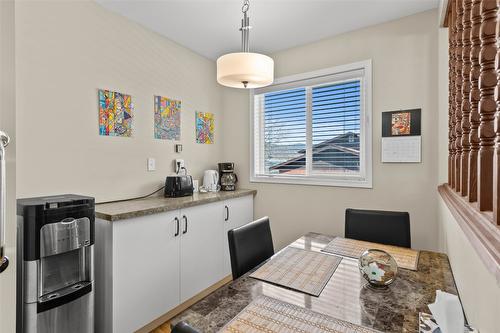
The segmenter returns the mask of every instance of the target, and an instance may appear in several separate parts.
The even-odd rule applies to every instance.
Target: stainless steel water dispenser
[[[94,285],[93,258],[95,218],[94,213],[94,198],[75,195],[56,196],[22,199],[17,200],[18,227],[17,258],[17,333],[63,333],[94,333]]]

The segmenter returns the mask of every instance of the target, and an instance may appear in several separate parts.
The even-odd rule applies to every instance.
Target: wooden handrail
[[[437,188],[444,202],[479,256],[487,268],[496,278],[497,283],[500,285],[500,226],[494,224],[492,213],[479,211],[476,205],[471,204],[457,193],[447,184],[443,184]]]

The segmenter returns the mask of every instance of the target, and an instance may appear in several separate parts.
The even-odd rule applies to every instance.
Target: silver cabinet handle
[[[229,209],[227,205],[225,205],[226,214],[225,221],[228,221],[229,219]]]
[[[9,265],[9,260],[7,256],[4,256],[5,234],[5,227],[6,201],[6,184],[5,186],[6,178],[5,149],[10,142],[10,138],[7,134],[0,130],[0,273],[4,271]]]

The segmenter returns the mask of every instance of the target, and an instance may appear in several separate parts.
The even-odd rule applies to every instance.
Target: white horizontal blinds
[[[307,79],[278,82],[274,85],[254,90],[254,161],[255,175],[289,177],[308,177],[323,178],[327,176],[360,176],[363,170],[361,163],[360,146],[362,106],[364,68],[358,68],[333,74],[315,76]]]
[[[360,174],[360,136],[361,106],[361,81],[357,79],[348,81],[312,87],[312,96],[312,164],[311,173],[316,174]]]
[[[263,155],[261,165],[262,173],[270,175],[274,174],[285,175],[292,173],[297,174],[305,174],[305,156],[304,152],[306,147],[306,88],[297,88],[289,90],[271,92],[264,94],[263,102],[258,110],[263,121],[263,132],[261,136],[263,143]]]
[[[275,80],[273,85],[252,90],[253,96],[253,168],[250,181],[277,183],[363,187],[371,187],[371,79],[371,61],[366,61],[338,66],[307,73],[293,75]]]

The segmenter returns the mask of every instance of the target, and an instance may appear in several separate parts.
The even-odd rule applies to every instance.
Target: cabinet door
[[[253,195],[232,199],[224,201],[224,209],[223,213],[224,225],[224,276],[231,275],[231,267],[229,249],[227,234],[229,230],[239,227],[253,221]]]
[[[108,278],[113,278],[113,332],[133,332],[167,312],[179,304],[179,272],[180,236],[175,236],[179,211],[176,211],[113,222],[113,276]]]
[[[224,278],[223,269],[223,228],[221,212],[222,212],[223,202],[217,202],[204,205],[197,206],[181,210],[181,260],[180,264],[181,270],[181,302],[183,302]]]

